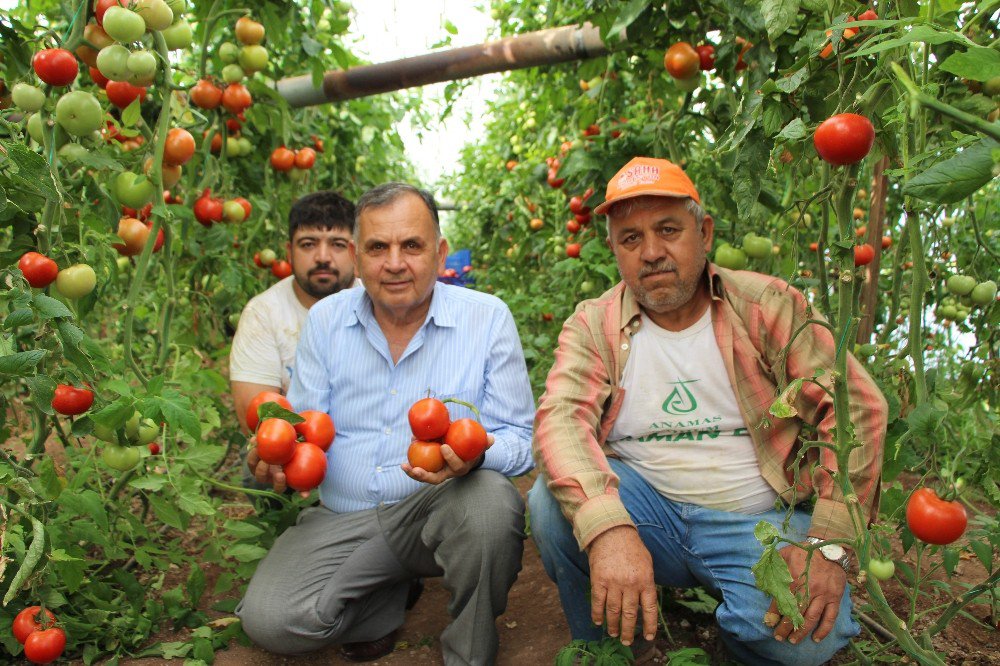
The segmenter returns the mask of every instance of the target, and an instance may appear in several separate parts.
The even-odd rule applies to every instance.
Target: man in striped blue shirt
[[[523,502],[508,478],[532,469],[530,446],[534,406],[523,353],[510,310],[496,297],[436,282],[449,250],[439,228],[436,206],[430,194],[404,184],[390,183],[369,191],[358,201],[352,253],[364,290],[345,290],[320,301],[310,310],[298,347],[296,367],[288,397],[296,411],[311,409],[330,413],[338,434],[327,454],[328,472],[319,492],[323,505],[302,511],[296,526],[285,532],[259,566],[237,611],[247,635],[269,651],[295,655],[338,643],[349,660],[372,660],[392,651],[397,628],[402,625],[409,582],[414,577],[442,576],[452,596],[448,610],[453,619],[440,638],[446,664],[486,664],[495,662],[498,641],[495,619],[506,607],[507,594],[520,569],[524,535]],[[444,445],[445,468],[433,474],[405,463],[411,436],[407,419],[408,408],[429,392],[438,397],[454,397],[477,405],[492,444],[482,457],[465,463]],[[248,459],[258,479],[282,490],[285,484],[279,468],[266,465],[251,451]],[[452,419],[471,416],[463,407],[451,407]]]

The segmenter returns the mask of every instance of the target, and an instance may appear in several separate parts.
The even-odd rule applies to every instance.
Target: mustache
[[[677,270],[677,264],[671,261],[665,259],[653,264],[647,264],[640,270],[639,275],[640,278],[657,273]]]
[[[335,269],[329,264],[318,264],[312,269],[307,273],[310,275],[320,271],[325,272],[331,272],[338,276],[339,276],[339,271]]]

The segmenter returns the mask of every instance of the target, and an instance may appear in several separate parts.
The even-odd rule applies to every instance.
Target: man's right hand
[[[602,533],[592,541],[588,549],[592,595],[592,621],[600,626],[606,616],[608,634],[613,637],[620,635],[623,645],[630,645],[635,632],[638,616],[641,611],[645,640],[653,640],[658,624],[658,602],[651,555],[633,526],[619,526]]]
[[[275,492],[280,494],[285,492],[288,486],[285,474],[281,466],[267,463],[260,459],[256,445],[256,437],[252,436],[249,440],[249,449],[247,455],[247,466],[258,482],[265,485],[272,485]],[[299,495],[304,498],[309,497],[310,491],[299,491]]]

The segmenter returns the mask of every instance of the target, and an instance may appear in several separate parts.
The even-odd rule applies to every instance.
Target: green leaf
[[[223,525],[225,530],[238,539],[252,539],[258,537],[265,531],[256,525],[244,521],[228,520]]]
[[[1000,148],[1000,144],[991,139],[984,139],[978,143],[967,148],[950,158],[935,164],[906,183],[902,193],[936,203],[952,203],[960,201],[974,193],[994,178],[992,171],[993,163],[992,151]]]
[[[101,497],[94,490],[86,489],[74,492],[63,492],[57,500],[58,504],[80,516],[89,516],[94,522],[99,531],[107,533],[109,526],[108,517]]]
[[[803,120],[797,117],[788,123],[776,136],[776,140],[799,141],[806,137],[808,133],[807,128]]]
[[[55,299],[43,294],[35,294],[33,301],[33,307],[42,319],[65,318],[72,318],[72,314],[65,304]]]
[[[449,19],[445,19],[443,23],[443,27],[449,34],[454,35],[458,33],[458,29]]]
[[[284,408],[279,404],[273,401],[261,404],[257,409],[260,421],[271,418],[279,418],[287,421],[293,425],[304,422],[306,420],[296,413]]]
[[[128,485],[133,488],[141,490],[154,491],[161,490],[167,483],[167,477],[160,475],[149,475],[141,477],[133,478]]]
[[[315,57],[322,53],[324,49],[322,44],[307,34],[303,33],[300,41],[304,52],[311,57]]]
[[[733,197],[736,202],[739,216],[745,219],[749,219],[761,190],[762,184],[761,176],[766,171],[770,150],[771,142],[766,140],[761,130],[754,130],[748,135],[739,148],[733,171]]]
[[[810,72],[808,67],[803,67],[790,75],[780,78],[775,81],[775,87],[780,91],[789,94],[798,89],[809,77]]]
[[[974,540],[969,542],[969,545],[988,573],[992,573],[996,563],[993,557],[993,548],[989,543],[982,541]]]
[[[955,33],[939,31],[927,25],[918,25],[905,35],[899,38],[885,40],[867,47],[860,49],[853,53],[850,57],[861,57],[908,45],[914,42],[924,42],[932,45],[936,45],[948,42],[968,43]]]
[[[959,552],[957,549],[950,547],[945,547],[942,552],[942,558],[945,569],[949,577],[953,575],[956,567],[959,561]]]
[[[800,4],[799,0],[763,0],[761,10],[763,14],[769,40],[773,43],[795,22],[798,16]]]
[[[141,108],[140,99],[137,97],[121,112],[121,122],[124,127],[134,127],[140,118],[141,116]]]
[[[129,397],[120,397],[97,412],[90,415],[94,422],[106,427],[113,429],[117,429],[123,426],[128,419],[131,418],[136,409],[133,400]]]
[[[798,378],[789,383],[772,404],[769,409],[769,413],[778,418],[792,418],[798,415],[798,412],[794,405],[797,400],[803,384],[804,378]]]
[[[609,29],[607,34],[602,36],[602,38],[611,37],[616,40],[618,33],[626,29],[639,18],[640,15],[647,9],[650,4],[650,0],[630,0],[619,12],[614,22]]]
[[[162,396],[157,396],[144,399],[140,401],[142,412],[146,413],[157,410],[172,429],[183,431],[197,441],[201,439],[201,431],[198,419],[192,408],[190,398],[180,395],[176,390],[170,389],[164,391]],[[147,411],[147,405],[152,408]]]
[[[237,544],[230,548],[225,553],[226,557],[234,559],[240,562],[253,562],[262,559],[267,554],[267,550],[259,546],[251,544]]]
[[[47,350],[31,350],[16,353],[0,357],[0,373],[18,376],[24,376],[34,369],[37,365],[47,354]]]
[[[202,568],[198,566],[193,566],[187,580],[186,590],[190,603],[192,607],[197,607],[200,601],[206,585],[204,572]]]
[[[173,506],[172,501],[154,494],[148,496],[150,503],[157,517],[162,522],[172,527],[183,530],[187,529],[186,518]]]
[[[62,344],[64,357],[72,363],[87,377],[91,377],[96,373],[88,356],[81,350],[80,345],[85,336],[80,328],[66,320],[58,320],[57,329]]]
[[[798,607],[798,603],[790,588],[792,579],[785,560],[779,555],[775,546],[777,542],[773,542],[765,548],[760,560],[752,566],[756,587],[772,598],[776,600],[779,614],[792,619],[793,626],[797,628],[803,625],[804,620]]]
[[[34,320],[34,314],[32,310],[28,308],[20,308],[13,311],[4,319],[3,326],[5,330],[28,324]]]
[[[953,53],[940,64],[940,69],[953,74],[958,77],[983,82],[1000,75],[1000,53],[992,48],[973,46],[966,51]]]

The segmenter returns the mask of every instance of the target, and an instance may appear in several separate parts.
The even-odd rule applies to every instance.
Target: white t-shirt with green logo
[[[715,337],[709,308],[697,323],[683,331],[671,332],[658,326],[643,313],[639,331],[632,338],[632,348],[621,380],[625,395],[620,412],[607,441],[614,451],[668,499],[726,511],[754,514],[772,509],[777,495],[761,475],[755,449],[742,416]]]

